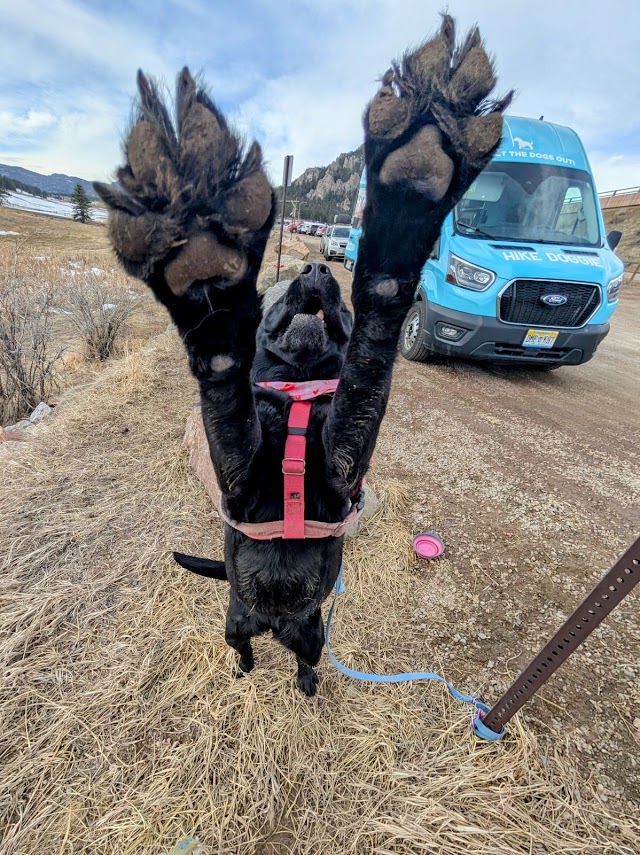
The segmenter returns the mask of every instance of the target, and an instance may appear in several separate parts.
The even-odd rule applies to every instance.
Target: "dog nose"
[[[329,268],[325,263],[306,263],[300,272],[299,277],[304,283],[306,285],[310,285],[319,284],[326,277],[330,277],[331,273]]]

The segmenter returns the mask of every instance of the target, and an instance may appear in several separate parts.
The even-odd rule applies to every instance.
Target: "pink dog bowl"
[[[434,531],[428,531],[416,535],[413,540],[413,548],[418,556],[425,559],[435,559],[443,554],[445,546],[440,537]]]

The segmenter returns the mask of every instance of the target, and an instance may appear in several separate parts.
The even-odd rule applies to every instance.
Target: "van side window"
[[[582,191],[579,187],[574,186],[567,189],[565,196],[558,218],[556,225],[557,230],[570,235],[587,238],[586,220],[584,208],[584,201]]]

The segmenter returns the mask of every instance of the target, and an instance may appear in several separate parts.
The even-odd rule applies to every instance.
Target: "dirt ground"
[[[640,392],[640,284],[626,286],[609,334],[590,363],[546,373],[449,360],[437,365],[412,363],[398,356],[390,402],[377,446],[374,472],[402,479],[412,493],[410,526],[417,532],[434,528],[447,545],[446,556],[433,565],[416,561],[415,635],[403,641],[423,668],[439,667],[464,685],[481,682],[486,702],[494,702],[640,532],[640,453],[638,423]],[[594,633],[527,706],[522,716],[539,732],[569,735],[575,751],[597,781],[604,800],[621,797],[640,803],[640,600],[636,589]],[[348,295],[352,279],[339,260],[329,265]],[[304,238],[314,253],[318,251],[316,238]]]
[[[638,855],[640,640],[637,591],[631,595],[511,723],[501,743],[483,743],[471,733],[468,710],[435,684],[376,685],[348,680],[322,655],[318,695],[310,703],[294,686],[292,657],[267,637],[256,640],[257,669],[238,681],[235,654],[223,641],[228,589],[177,569],[170,550],[221,558],[223,542],[221,521],[189,466],[183,442],[185,421],[198,396],[179,338],[149,300],[148,342],[62,394],[54,415],[36,428],[30,442],[0,453],[0,855],[59,852],[80,855],[157,855],[188,834],[200,837],[207,855],[470,855]],[[345,545],[345,593],[338,602],[332,636],[333,652],[349,666],[380,673],[434,669],[466,692],[494,701],[638,532],[638,466],[634,418],[638,389],[633,322],[640,294],[629,287],[609,338],[591,364],[544,375],[459,364],[417,365],[398,358],[393,393],[369,478],[381,507]],[[411,533],[430,528],[440,531],[448,550],[436,563],[419,562],[411,549]],[[348,294],[351,278],[337,261],[331,266]]]

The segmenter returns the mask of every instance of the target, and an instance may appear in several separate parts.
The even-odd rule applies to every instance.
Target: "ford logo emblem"
[[[559,294],[547,294],[540,297],[541,301],[546,305],[552,307],[559,306],[563,305],[567,303],[568,299],[565,295]]]

